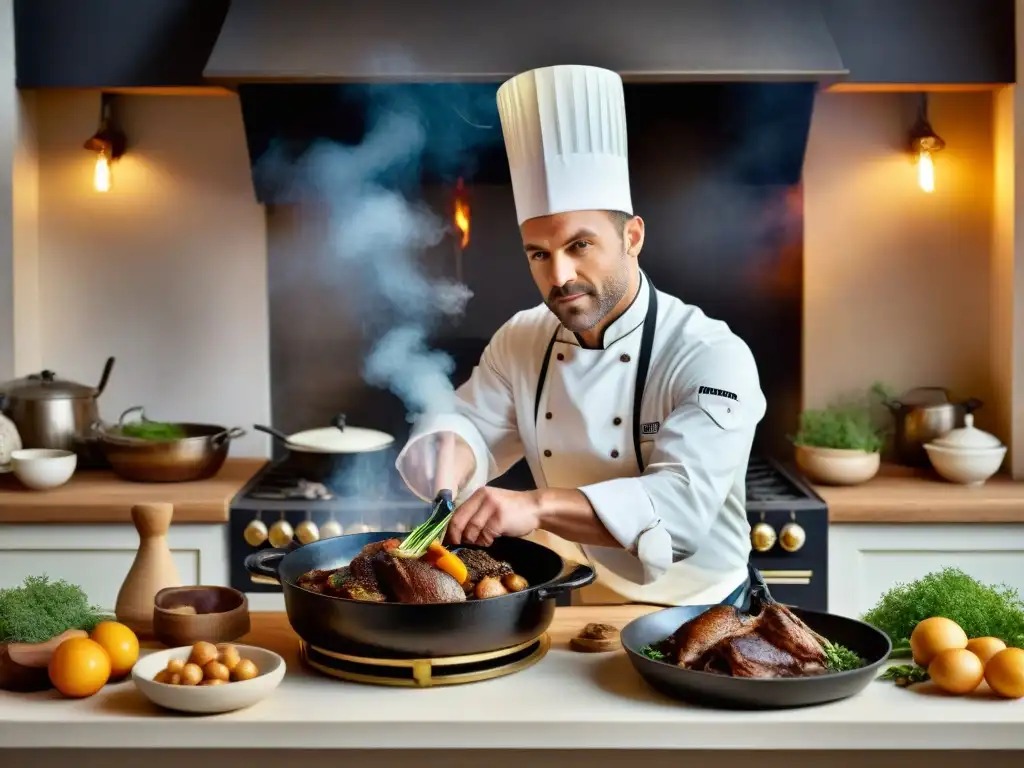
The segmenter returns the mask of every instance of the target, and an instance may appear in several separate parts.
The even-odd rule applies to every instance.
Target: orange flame
[[[459,178],[457,184],[454,204],[453,221],[455,226],[461,234],[461,240],[460,247],[464,249],[468,246],[470,239],[470,207],[465,195],[463,179]]]

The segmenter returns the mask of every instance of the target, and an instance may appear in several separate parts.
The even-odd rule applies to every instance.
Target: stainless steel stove
[[[329,486],[300,478],[285,460],[269,464],[238,493],[231,503],[228,550],[230,585],[248,594],[254,611],[281,608],[279,585],[254,582],[244,567],[245,555],[268,546],[273,535],[291,535],[284,545],[293,548],[301,545],[300,534],[314,526],[319,535],[365,532],[369,530],[408,531],[428,518],[431,507],[408,492],[393,473],[383,473],[379,485],[362,489],[357,497],[338,496]],[[827,506],[803,478],[772,459],[754,456],[749,463],[747,475],[747,511],[752,530],[752,563],[761,570],[772,592],[780,601],[815,610],[827,610],[828,519]],[[266,531],[264,540],[252,535],[254,531]]]

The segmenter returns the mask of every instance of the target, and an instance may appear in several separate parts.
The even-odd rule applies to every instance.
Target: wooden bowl
[[[159,590],[154,599],[153,626],[154,636],[166,646],[173,647],[191,645],[199,641],[215,643],[235,641],[250,631],[250,620],[247,598],[243,593],[233,588],[221,586],[181,586]],[[193,609],[196,613],[184,612],[181,608]]]
[[[31,692],[45,690],[53,687],[49,679],[48,668],[49,661],[57,647],[65,640],[75,637],[89,637],[88,633],[82,630],[71,629],[47,641],[35,644],[17,643],[0,644],[0,689],[19,692]]]

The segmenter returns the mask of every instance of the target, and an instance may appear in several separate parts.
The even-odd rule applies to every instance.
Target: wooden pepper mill
[[[115,614],[118,621],[126,625],[142,639],[153,639],[153,618],[155,594],[164,588],[183,585],[173,559],[166,537],[173,515],[173,505],[168,503],[136,505],[132,507],[131,517],[140,539],[139,547],[133,563],[118,593],[115,608]]]

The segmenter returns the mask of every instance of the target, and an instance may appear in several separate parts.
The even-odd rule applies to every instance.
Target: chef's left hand
[[[474,493],[455,511],[447,530],[447,538],[452,545],[471,544],[489,547],[498,536],[522,537],[538,529],[540,506],[536,491],[521,492],[485,486]]]

